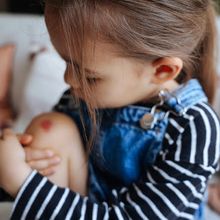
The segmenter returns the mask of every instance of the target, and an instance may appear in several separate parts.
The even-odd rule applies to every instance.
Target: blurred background
[[[5,12],[22,13],[30,13],[39,14],[43,13],[42,4],[43,0],[0,0],[0,12]]]
[[[43,0],[0,0],[0,12],[6,12],[23,13],[30,13],[41,14],[43,13],[42,4]],[[217,4],[217,11],[220,12],[220,0],[214,0]]]
[[[64,61],[57,55],[52,46],[44,24],[43,16],[33,15],[34,14],[43,14],[43,4],[44,0],[0,0],[0,45],[10,42],[14,42],[16,45],[16,50],[14,62],[9,68],[13,68],[13,81],[11,89],[13,107],[17,113],[17,117],[14,129],[16,131],[22,131],[27,125],[33,116],[50,110],[58,100],[60,96],[66,88],[66,85],[63,81],[63,74],[66,67]],[[0,203],[0,220],[9,219],[10,214],[11,204]],[[213,212],[206,205],[206,220],[220,220],[220,215]],[[220,183],[219,186],[219,193],[212,193],[217,196],[213,201],[219,207],[220,201]],[[216,99],[215,107],[220,116],[220,98]],[[220,0],[215,0],[217,10],[220,14]],[[219,80],[219,89],[216,97],[220,97],[220,78]],[[220,17],[219,15],[218,22],[218,30],[220,30]],[[220,75],[220,60],[218,63],[218,72]],[[220,31],[219,34],[218,42],[220,42]]]

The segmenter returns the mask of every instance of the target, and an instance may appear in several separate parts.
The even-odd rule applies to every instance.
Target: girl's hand
[[[219,214],[220,214],[220,183],[213,183],[208,186],[208,204],[210,208]]]
[[[28,164],[25,161],[25,154],[24,150],[17,137],[10,129],[4,129],[2,133],[2,135],[0,139],[0,186],[12,196],[16,196],[20,188],[25,180],[31,172],[32,171]]]
[[[25,153],[25,159],[26,161],[32,169],[35,169],[40,173],[45,176],[49,176],[54,174],[56,171],[57,166],[60,162],[60,157],[56,156],[52,150],[48,149],[42,149],[30,147],[31,142],[32,144],[33,138],[31,135],[27,134],[19,134],[17,136],[20,142],[24,147]]]

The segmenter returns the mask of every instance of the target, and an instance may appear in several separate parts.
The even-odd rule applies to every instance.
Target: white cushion
[[[48,34],[45,25],[44,20],[42,16],[22,15],[0,14],[0,44],[11,42],[16,44],[16,51],[13,69],[13,84],[12,89],[13,99],[13,103],[16,109],[18,108],[23,86],[27,77],[27,72],[29,65],[29,56],[30,52],[29,49],[32,44],[36,43],[44,45],[51,46]]]
[[[52,107],[57,103],[61,95],[68,86],[64,83],[63,77],[66,66],[64,61],[53,51],[48,50],[43,52],[36,56],[31,64],[30,70],[28,71],[28,75],[22,91],[21,97],[19,100],[20,104],[19,108],[18,117],[15,123],[14,130],[17,131],[23,131],[33,117],[41,113],[50,111]]]
[[[12,98],[13,104],[18,116],[15,126],[15,131],[21,131],[26,125],[29,120],[35,115],[45,111],[49,111],[53,105],[57,102],[63,91],[66,87],[63,80],[63,76],[65,65],[61,58],[58,56],[51,43],[49,37],[45,24],[43,16],[33,15],[2,14],[1,14],[0,15],[0,44],[8,43],[11,42],[16,44],[16,52],[13,67]],[[30,56],[34,46],[41,47],[46,47],[47,51],[39,54],[31,63]]]

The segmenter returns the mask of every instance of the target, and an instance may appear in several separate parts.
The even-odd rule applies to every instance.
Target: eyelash
[[[88,83],[91,84],[96,84],[97,82],[97,81],[101,80],[97,78],[86,78]]]
[[[98,80],[99,82],[100,80],[100,78],[96,78],[88,77],[86,79],[89,85],[90,84],[96,84]],[[75,68],[79,69],[78,65],[76,64],[75,63]],[[69,67],[69,63],[67,61],[67,69]],[[88,74],[90,74],[89,72]]]

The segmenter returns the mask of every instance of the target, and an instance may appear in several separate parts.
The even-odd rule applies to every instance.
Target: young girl
[[[202,200],[208,179],[215,171],[218,162],[220,141],[219,120],[209,104],[213,99],[215,88],[215,40],[214,13],[212,0],[155,0],[151,1],[143,0],[132,1],[126,0],[67,0],[63,1],[47,0],[45,9],[46,23],[54,46],[67,63],[65,79],[72,89],[67,91],[55,109],[61,113],[48,113],[35,118],[27,130],[34,138],[25,151],[12,131],[4,129],[0,143],[0,184],[8,193],[16,198],[11,218],[16,219],[171,219],[192,219]],[[45,148],[49,148],[61,158],[61,163],[50,159]],[[48,178],[41,175],[49,175],[51,166],[56,168],[55,172]]]

